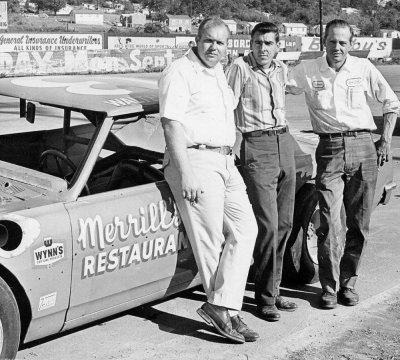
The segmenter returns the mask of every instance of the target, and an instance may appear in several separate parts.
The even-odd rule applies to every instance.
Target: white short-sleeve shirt
[[[160,116],[180,122],[185,130],[188,146],[196,144],[203,144],[211,146],[233,146],[236,138],[234,116],[235,99],[233,93],[226,80],[221,63],[213,68],[208,68],[203,65],[194,52],[190,51],[187,55],[175,61],[164,70],[159,81]]]
[[[383,113],[399,113],[400,103],[396,95],[382,75],[369,60],[347,55],[346,61],[338,73],[329,66],[325,56],[313,60],[303,61],[289,73],[289,81],[287,87],[289,93],[305,92],[307,104],[314,133],[331,133],[363,129],[372,130],[376,129],[372,114],[367,102],[367,98],[378,101],[383,104]]]

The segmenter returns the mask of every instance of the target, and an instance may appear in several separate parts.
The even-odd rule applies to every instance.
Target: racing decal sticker
[[[44,266],[51,267],[55,263],[63,259],[65,255],[64,244],[62,243],[54,243],[50,237],[44,239],[44,245],[34,250],[34,266]]]
[[[181,249],[189,247],[186,238],[180,235],[177,240],[174,234],[170,234],[166,237],[159,237],[147,239],[142,242],[132,242],[128,245],[118,247],[114,247],[117,239],[122,243],[130,237],[136,238],[141,236],[145,236],[150,233],[154,233],[160,230],[165,231],[172,227],[179,228],[181,222],[175,204],[172,218],[169,214],[165,200],[161,200],[158,204],[150,203],[147,209],[140,207],[139,212],[140,216],[136,217],[132,214],[128,214],[126,219],[122,219],[118,216],[114,217],[112,222],[104,223],[101,217],[97,214],[95,217],[79,218],[79,233],[78,242],[82,250],[97,248],[100,251],[94,255],[87,255],[82,260],[82,270],[81,279],[99,275],[136,264],[159,258],[176,253]]]
[[[362,84],[362,79],[360,78],[351,78],[346,80],[346,85],[349,87],[354,87],[358,86]]]
[[[55,306],[56,302],[57,292],[53,292],[53,293],[48,294],[40,297],[39,302],[38,311],[41,311]]]
[[[314,80],[313,82],[312,80],[312,85],[315,90],[321,90],[325,89],[325,85],[323,81],[321,80]]]

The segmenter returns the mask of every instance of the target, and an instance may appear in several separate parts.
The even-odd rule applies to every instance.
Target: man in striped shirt
[[[279,49],[279,30],[273,23],[264,22],[256,25],[251,34],[251,52],[246,56],[236,59],[226,72],[227,78],[238,102],[235,112],[236,125],[243,137],[240,157],[243,176],[258,224],[258,234],[254,251],[254,264],[255,298],[259,316],[268,321],[277,321],[280,317],[278,310],[293,311],[297,308],[296,304],[281,297],[279,291],[282,274],[282,265],[286,242],[291,232],[295,194],[295,183],[294,140],[289,133],[285,113],[285,86],[287,78],[287,66],[274,58]]]

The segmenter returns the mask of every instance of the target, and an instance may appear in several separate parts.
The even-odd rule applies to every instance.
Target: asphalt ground
[[[238,345],[232,344],[221,337],[198,317],[196,310],[206,299],[204,293],[199,289],[182,293],[172,298],[136,308],[120,315],[95,324],[24,346],[18,353],[18,359],[47,359],[51,360],[74,359],[182,359],[186,360],[197,359],[289,359],[292,354],[311,347],[325,346],[345,335],[362,315],[368,317],[372,310],[384,302],[400,295],[400,263],[397,258],[400,253],[400,224],[398,220],[400,212],[400,189],[396,188],[388,205],[378,207],[372,216],[370,238],[363,261],[357,288],[360,294],[360,304],[353,308],[338,306],[335,310],[325,311],[318,309],[319,284],[288,287],[282,288],[281,294],[296,302],[300,308],[294,313],[281,313],[281,321],[274,323],[269,323],[257,318],[251,283],[247,289],[244,299],[243,314],[245,322],[260,333],[260,341]],[[311,130],[303,96],[293,97],[287,96],[288,117],[291,128],[296,131],[306,131]],[[400,134],[393,137],[394,167],[395,181],[400,184]],[[384,66],[382,71],[395,88],[396,84],[400,85],[400,67]],[[373,107],[378,126],[382,123],[378,107]],[[4,116],[2,112],[0,121],[3,122]],[[342,357],[352,359],[357,357]]]

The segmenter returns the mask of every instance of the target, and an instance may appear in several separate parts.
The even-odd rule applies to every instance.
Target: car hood
[[[61,193],[67,190],[67,183],[63,180],[37,171],[12,164],[6,162],[0,161],[0,212],[3,212],[31,207],[34,201],[38,206],[41,203],[45,204],[58,201]]]

